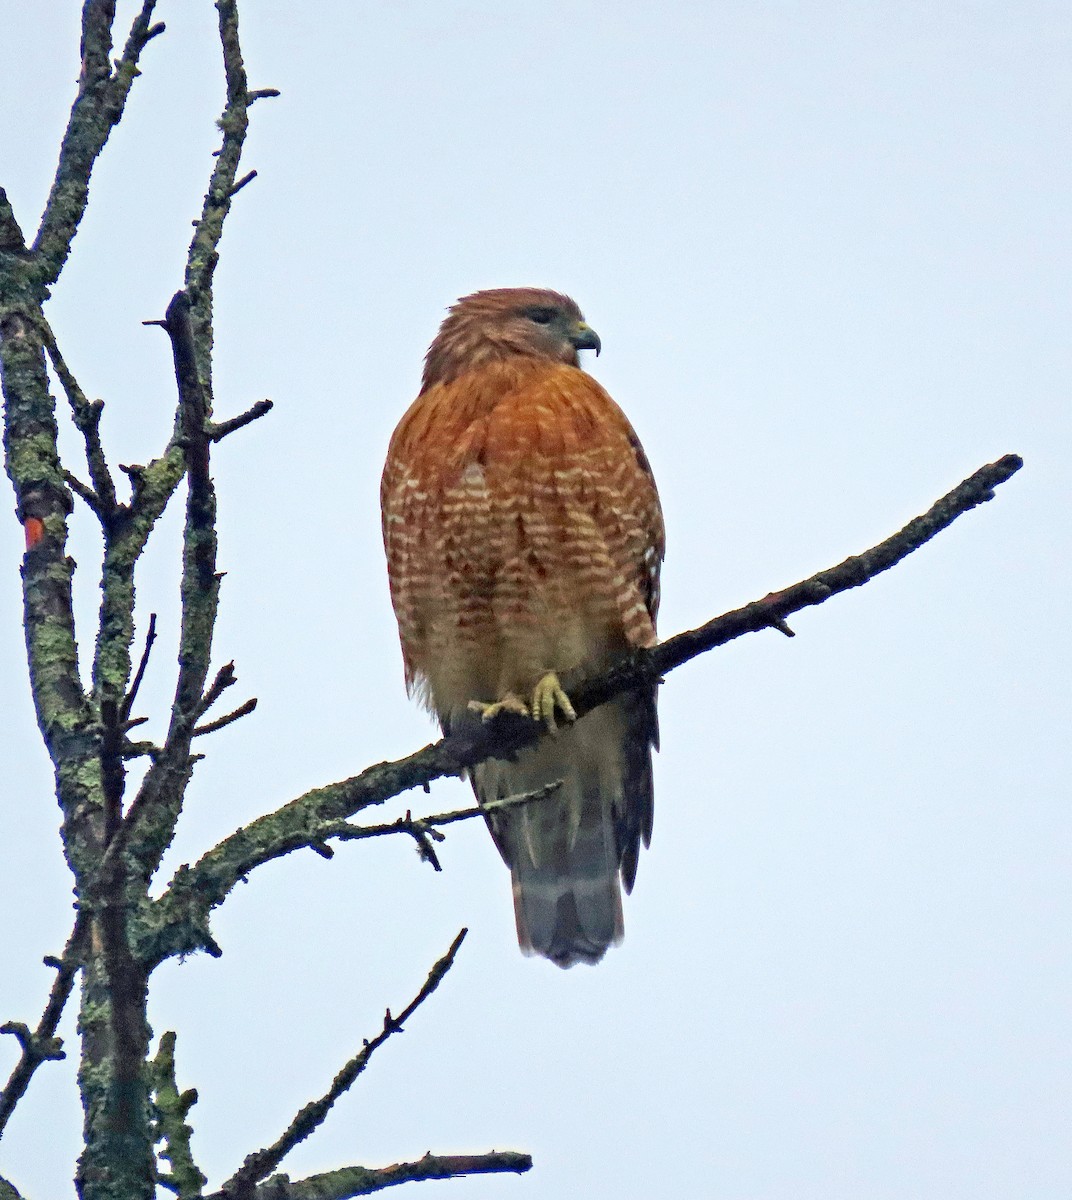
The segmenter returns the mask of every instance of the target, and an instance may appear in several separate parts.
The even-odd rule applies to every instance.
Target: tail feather
[[[578,796],[574,780],[566,780],[557,795],[524,807],[513,824],[522,826],[522,837],[510,859],[515,914],[519,943],[526,953],[537,953],[566,968],[579,961],[597,963],[608,947],[621,941],[624,929],[617,857],[610,822],[605,818],[599,793]],[[557,815],[561,821],[557,836],[547,837],[548,816],[553,820]],[[572,838],[569,827],[577,821]],[[538,822],[542,829],[531,828]]]
[[[544,799],[488,816],[497,846],[511,870],[518,939],[523,951],[547,957],[561,967],[598,962],[609,947],[621,941],[624,931],[620,883],[632,889],[640,843],[648,844],[651,832],[651,746],[654,739],[654,698],[629,697],[597,709],[557,736],[519,754],[514,762],[488,761],[474,768],[473,785],[481,803],[530,791],[560,780],[560,786]]]

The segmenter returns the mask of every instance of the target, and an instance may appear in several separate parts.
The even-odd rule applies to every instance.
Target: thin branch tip
[[[218,442],[232,433],[267,415],[274,407],[273,400],[263,399],[254,404],[245,412],[227,420],[217,423],[209,423],[206,427],[206,433],[211,441]]]
[[[373,1053],[393,1036],[403,1031],[405,1023],[438,987],[451,967],[468,930],[463,927],[453,940],[447,951],[431,968],[423,985],[414,998],[396,1017],[387,1008],[380,1033],[373,1040],[362,1039],[362,1048],[336,1075],[328,1091],[317,1100],[309,1102],[300,1109],[284,1132],[272,1145],[246,1156],[242,1166],[210,1200],[253,1195],[256,1185],[268,1178],[295,1147],[321,1125],[339,1098],[347,1092],[364,1070]],[[348,1196],[362,1193],[346,1192]]]
[[[254,168],[233,184],[230,190],[230,195],[232,198],[250,183],[258,177],[258,172]]]

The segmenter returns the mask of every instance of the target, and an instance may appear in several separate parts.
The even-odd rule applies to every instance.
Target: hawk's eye
[[[526,310],[524,315],[536,324],[547,325],[552,322],[556,314],[556,309],[549,307],[537,306]]]

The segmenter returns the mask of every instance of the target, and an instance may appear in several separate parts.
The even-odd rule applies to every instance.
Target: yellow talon
[[[504,712],[512,713],[524,717],[529,717],[529,710],[524,701],[513,693],[508,693],[495,703],[487,703],[475,700],[468,701],[468,710],[481,714],[482,721],[486,723],[491,721]]]
[[[569,722],[576,720],[576,713],[567,695],[562,688],[555,672],[549,672],[540,679],[533,692],[531,707],[533,719],[544,723],[551,734],[557,731],[556,709],[560,710],[564,718]]]

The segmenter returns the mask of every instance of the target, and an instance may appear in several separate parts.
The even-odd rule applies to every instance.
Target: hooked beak
[[[576,350],[588,349],[595,350],[597,358],[601,350],[601,342],[597,333],[584,322],[579,322],[574,327],[568,339]]]

